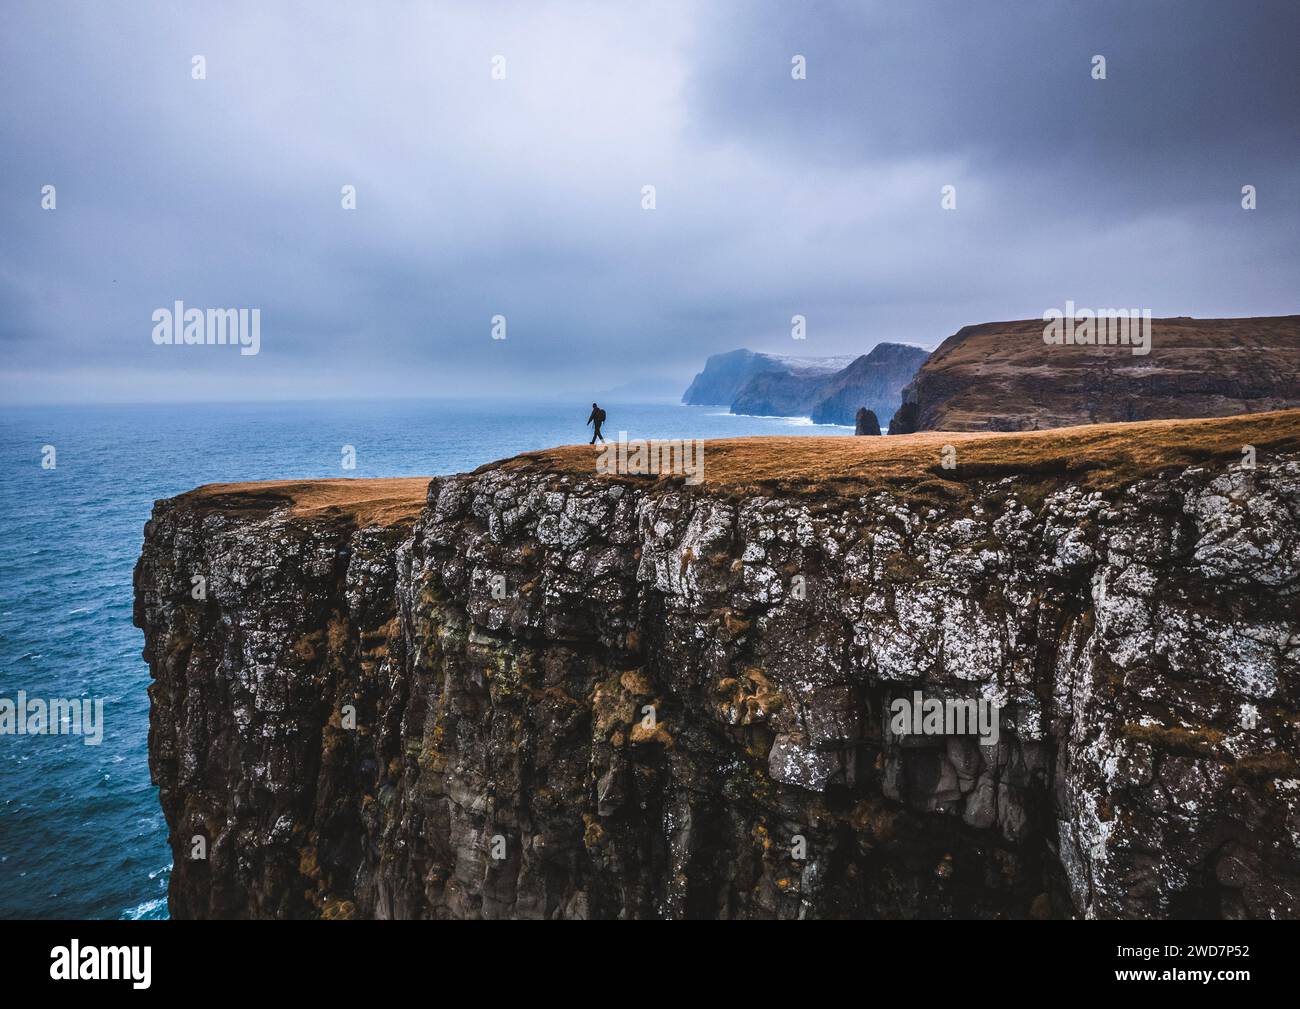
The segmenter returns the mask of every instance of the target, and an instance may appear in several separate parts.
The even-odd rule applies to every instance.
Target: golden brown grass
[[[1140,477],[1199,463],[1227,466],[1241,461],[1243,445],[1254,445],[1259,463],[1267,463],[1270,453],[1300,450],[1300,413],[1299,409],[1226,418],[1152,421],[1091,425],[1022,433],[927,432],[911,435],[875,437],[753,437],[706,441],[704,486],[735,497],[751,493],[832,494],[856,495],[884,489],[903,493],[910,501],[957,502],[970,496],[966,480],[1014,477],[1021,492],[1044,492],[1069,480],[1095,490],[1122,485]],[[289,505],[294,515],[347,519],[361,525],[410,523],[424,506],[429,477],[301,480],[204,485],[183,498],[228,511],[268,510]],[[596,476],[597,449],[584,445],[570,445],[527,453],[479,468],[526,473],[555,472],[648,486],[657,482],[681,484],[682,477]],[[957,468],[945,471],[940,462],[945,444],[955,448]]]
[[[414,521],[424,504],[430,477],[389,478],[296,480],[210,484],[202,486],[183,496],[188,501],[231,510],[268,510],[288,505],[294,515],[308,517],[337,517],[350,519],[360,526],[391,525]]]
[[[1088,425],[1024,433],[934,432],[882,437],[754,437],[705,441],[705,485],[735,492],[778,489],[798,493],[861,493],[877,488],[934,486],[940,497],[961,497],[961,482],[972,478],[1026,477],[1029,481],[1075,479],[1095,488],[1118,485],[1164,469],[1214,460],[1227,464],[1241,460],[1243,445],[1254,445],[1260,462],[1272,451],[1300,449],[1300,413],[1300,409],[1233,417]],[[578,444],[529,453],[489,466],[523,470],[546,469],[593,476],[598,449]],[[955,447],[957,468],[945,471],[940,462],[944,445]],[[652,482],[656,477],[604,477],[632,482]]]

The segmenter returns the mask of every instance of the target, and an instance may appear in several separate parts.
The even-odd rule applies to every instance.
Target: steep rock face
[[[709,357],[704,368],[694,379],[682,397],[682,403],[689,405],[731,405],[743,386],[757,376],[770,374],[783,378],[795,380],[819,376],[823,377],[841,370],[851,362],[852,358],[805,358],[759,353],[742,349]]]
[[[829,378],[828,374],[795,374],[779,372],[765,372],[756,375],[745,382],[737,392],[730,405],[730,413],[750,416],[811,417],[812,410]]]
[[[150,753],[175,851],[170,902],[174,916],[395,917],[1300,916],[1300,775],[1294,759],[1300,697],[1300,452],[1263,457],[1254,471],[1218,464],[1183,468],[1103,492],[1013,478],[969,481],[970,495],[733,495],[716,488],[611,480],[531,466],[433,480],[418,521],[368,527],[340,516],[303,515],[256,497],[189,495],[156,504],[137,571],[137,614],[153,676]],[[1002,706],[1000,739],[983,748],[971,736],[895,736],[884,730],[889,701],[918,689],[931,696],[992,698]],[[193,574],[206,573],[206,600],[192,598]],[[207,859],[191,858],[193,837],[207,839]]]
[[[363,854],[365,810],[375,797],[374,711],[387,694],[402,648],[395,594],[398,547],[411,530],[409,521],[363,529],[336,517],[302,518],[287,513],[282,499],[243,494],[160,502],[146,528],[145,551],[136,570],[135,623],[145,629],[145,657],[153,670],[149,748],[151,770],[171,832],[176,872],[168,894],[173,917],[303,917],[334,912],[342,905],[325,894],[347,891]],[[358,707],[362,728],[346,732],[339,727],[344,704]]]
[[[903,390],[929,355],[925,350],[901,344],[880,343],[869,353],[855,358],[798,358],[756,353],[744,350],[711,356],[683,396],[683,403],[701,405],[728,405],[732,413],[757,416],[809,416],[815,423],[852,425],[858,409],[868,407],[887,423],[902,401]]]
[[[881,344],[827,381],[819,391],[809,416],[816,423],[852,424],[859,408],[865,406],[888,426],[902,401],[903,391],[930,355],[922,349],[900,344]]]
[[[1082,424],[1152,419],[1227,416],[1300,406],[1300,316],[1210,320],[1179,318],[1153,320],[1150,353],[1134,356],[1131,346],[1069,346],[1044,344],[1041,319],[966,326],[944,342],[923,365],[903,395],[904,402],[915,407],[890,426],[890,434],[930,430],[969,431],[1022,431]]]

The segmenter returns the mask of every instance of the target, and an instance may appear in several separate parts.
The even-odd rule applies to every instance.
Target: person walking
[[[594,425],[594,433],[592,438],[590,444],[594,445],[598,438],[602,443],[606,443],[601,431],[602,424],[606,421],[606,412],[593,402],[591,414],[586,424]]]

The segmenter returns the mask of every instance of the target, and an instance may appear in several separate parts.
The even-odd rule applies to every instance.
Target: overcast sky
[[[6,3],[0,43],[0,397],[6,402],[472,395],[521,397],[689,379],[707,354],[739,347],[804,355],[857,354],[890,339],[932,347],[965,323],[1033,317],[1061,305],[1150,308],[1156,315],[1233,316],[1300,313],[1300,5],[1293,1],[1062,2],[650,3],[42,3]],[[261,308],[261,353],[153,345],[151,313],[180,299],[193,308]],[[807,316],[807,341],[790,339],[793,314]],[[1241,186],[1257,186],[1258,210],[1242,210]],[[507,339],[491,340],[491,316],[506,316]],[[357,210],[341,208],[342,186],[356,186]],[[41,209],[44,185],[56,186],[57,210]],[[656,186],[656,210],[642,209],[642,186]],[[791,79],[794,55],[805,56],[807,80]],[[956,187],[956,210],[941,209],[944,185]],[[1106,56],[1106,80],[1093,80],[1093,55]],[[206,80],[192,79],[193,56],[206,58]],[[492,79],[493,57],[505,57],[505,80]]]

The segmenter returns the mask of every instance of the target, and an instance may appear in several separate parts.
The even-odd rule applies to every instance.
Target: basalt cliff
[[[589,918],[1300,917],[1300,410],[1233,419],[1109,425],[1028,434],[740,440],[707,443],[705,482],[597,475],[587,446],[550,450],[433,481],[343,481],[211,486],[155,504],[136,571],[135,614],[152,674],[149,755],[174,850],[169,903],[173,917]],[[939,698],[985,698],[1001,706],[997,745],[966,735],[893,735],[884,718],[891,700],[918,691]]]
[[[901,344],[879,343],[868,353],[855,358],[795,358],[740,350],[708,357],[704,370],[697,375],[681,399],[688,405],[728,405],[731,413],[759,416],[807,416],[819,424],[853,425],[858,410],[866,407],[887,424],[902,401],[903,390],[929,355],[925,350]]]
[[[1097,323],[1089,344],[1045,344],[1042,319],[965,326],[942,343],[921,366],[902,394],[903,404],[890,426],[890,434],[930,430],[967,431],[1026,431],[1095,423],[1237,415],[1300,407],[1300,316],[1225,319],[1166,318],[1150,320],[1147,353],[1134,353],[1136,336],[1126,345],[1119,342],[1126,334],[1112,321]]]

